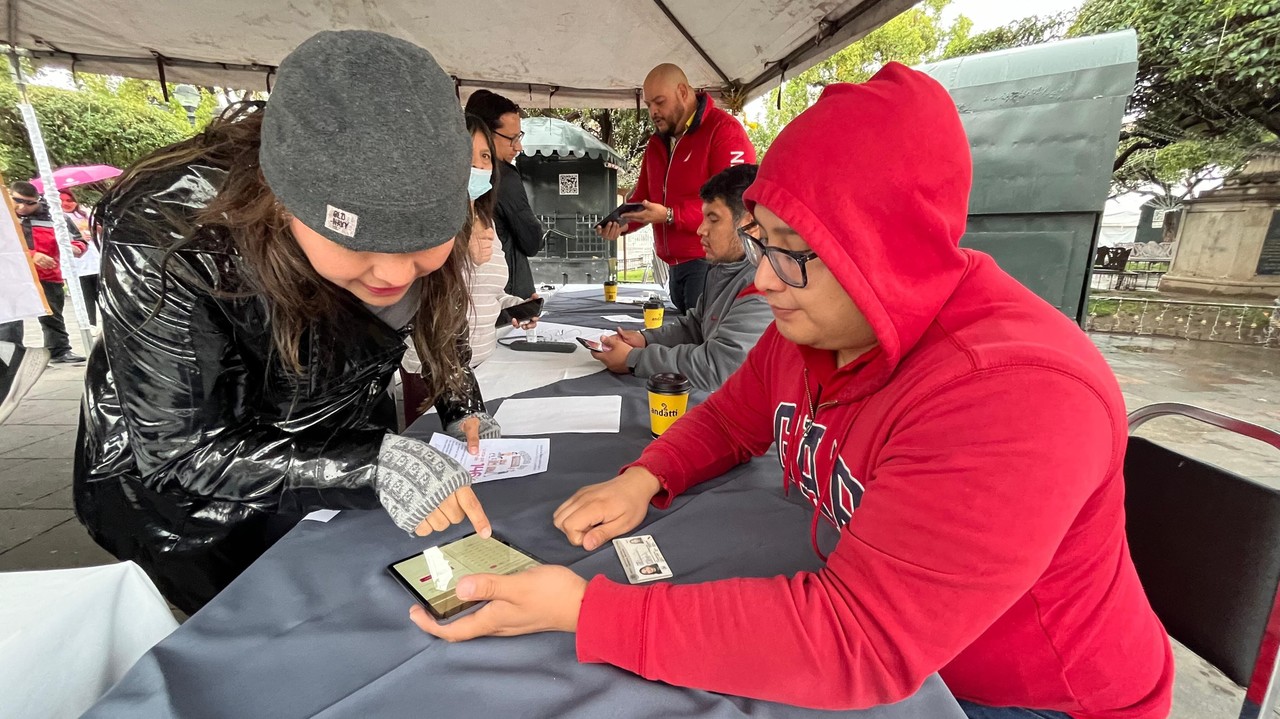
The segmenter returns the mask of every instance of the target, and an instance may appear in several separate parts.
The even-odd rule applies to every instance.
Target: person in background
[[[482,536],[490,531],[467,470],[423,441],[396,434],[395,402],[388,389],[411,333],[424,366],[422,374],[445,431],[477,451],[480,439],[500,436],[468,365],[466,289],[470,142],[451,80],[428,51],[377,31],[340,31],[315,34],[283,58],[269,102],[235,104],[194,137],[154,152],[129,168],[98,205],[102,234],[102,336],[91,353],[76,451],[73,492],[77,516],[95,540],[118,558],[140,563],[169,601],[190,615],[202,606],[314,508],[382,508],[403,531],[423,535],[469,519]]]
[[[814,508],[808,536],[823,565],[793,575],[633,586],[547,564],[512,576],[464,576],[455,587],[459,600],[491,600],[476,612],[441,626],[420,610],[410,616],[422,629],[450,640],[557,630],[573,632],[580,662],[608,663],[665,684],[825,710],[848,710],[899,702],[937,671],[970,719],[1164,719],[1170,711],[1175,673],[1170,642],[1140,583],[1126,543],[1123,472],[1128,435],[1123,395],[1105,359],[1073,320],[1028,290],[983,253],[961,247],[972,180],[971,152],[955,103],[936,79],[891,62],[865,84],[828,84],[815,104],[789,123],[773,142],[745,199],[761,231],[747,250],[776,319],[738,372],[672,426],[614,479],[578,490],[551,517],[571,543],[591,552],[639,527],[652,507],[668,508],[676,496],[773,449],[784,481]]]
[[[678,66],[663,63],[650,71],[643,84],[644,100],[656,131],[648,140],[636,186],[627,202],[643,203],[643,210],[621,216],[629,224],[625,231],[637,229],[644,224],[652,224],[656,256],[669,265],[669,288],[672,302],[681,314],[695,307],[704,290],[709,266],[697,232],[702,219],[699,190],[708,179],[731,165],[756,163],[755,151],[741,123],[726,112],[716,107],[710,96],[692,89],[684,72]],[[596,231],[607,240],[617,240],[625,229],[611,221]]]
[[[85,303],[85,308],[91,325],[97,325],[97,301],[99,290],[99,267],[101,258],[97,239],[92,232],[91,223],[91,211],[80,204],[70,190],[61,190],[60,197],[63,212],[77,227],[80,235],[86,242],[86,251],[70,263],[70,275],[78,277]]]
[[[64,317],[66,294],[59,249],[52,219],[48,208],[35,185],[26,181],[16,181],[10,184],[10,196],[20,220],[27,246],[38,273],[38,277],[51,313],[38,318],[44,335],[44,345],[50,354],[50,363],[84,363],[85,358],[73,352]],[[16,321],[0,324],[0,341],[8,341],[22,347],[24,336],[23,322]],[[71,218],[65,218],[74,256],[79,257],[86,251],[87,245]]]
[[[529,259],[544,248],[543,227],[532,211],[520,174],[513,162],[522,150],[521,109],[508,98],[483,89],[473,93],[466,103],[465,112],[481,119],[488,127],[493,136],[497,169],[496,198],[493,216],[495,230],[506,260],[509,277],[504,289],[507,294],[530,299],[536,291]]]
[[[496,199],[500,194],[500,171],[494,161],[495,144],[488,126],[476,115],[467,115],[466,120],[472,141],[472,169],[469,190],[475,213],[470,252],[475,268],[470,280],[473,315],[470,323],[471,333],[472,367],[478,366],[494,352],[497,339],[496,327],[509,323],[513,326],[526,329],[536,326],[537,317],[524,324],[505,315],[505,308],[527,301],[523,298],[507,293],[508,267],[502,245],[495,241],[494,214]],[[529,298],[536,298],[538,294],[534,293]]]
[[[656,329],[640,331],[618,329],[615,335],[600,338],[607,351],[592,354],[612,371],[645,377],[664,372],[676,372],[687,376],[695,388],[707,391],[717,390],[740,365],[773,319],[767,303],[752,282],[756,268],[746,259],[744,237],[755,232],[756,224],[741,197],[756,177],[756,164],[733,165],[709,179],[701,189],[703,221],[697,230],[708,262],[707,289],[693,308],[673,322]]]

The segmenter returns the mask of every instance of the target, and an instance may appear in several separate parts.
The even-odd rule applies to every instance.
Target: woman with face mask
[[[472,367],[477,366],[491,355],[496,345],[496,325],[505,326],[508,320],[511,325],[526,329],[537,325],[537,317],[523,324],[517,320],[506,317],[502,310],[527,300],[506,293],[504,289],[508,279],[508,270],[501,244],[497,240],[492,219],[496,195],[495,186],[499,174],[493,170],[494,145],[491,132],[483,121],[473,115],[466,115],[466,123],[472,139],[472,166],[469,193],[473,203],[476,220],[473,224],[470,254],[475,267],[470,283],[473,311],[471,322]],[[535,292],[530,299],[538,297]]]
[[[129,169],[101,201],[103,328],[89,363],[73,481],[77,515],[102,547],[145,568],[168,599],[185,612],[195,612],[307,513],[318,508],[384,508],[399,528],[422,535],[468,519],[485,536],[490,528],[461,465],[418,440],[397,435],[394,402],[386,390],[411,337],[420,354],[425,385],[448,433],[477,448],[479,438],[499,436],[469,368],[466,276],[470,264],[467,189],[471,146],[451,80],[426,50],[375,31],[342,31],[313,35],[281,62],[270,102],[235,105],[194,138],[158,151]]]

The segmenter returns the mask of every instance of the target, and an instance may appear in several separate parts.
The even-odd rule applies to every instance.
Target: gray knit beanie
[[[367,31],[327,31],[316,34],[294,49],[278,66],[277,80],[265,109],[259,158],[264,176],[273,194],[294,217],[330,240],[352,250],[385,253],[406,253],[439,246],[455,236],[465,221],[471,145],[453,82],[426,49],[382,33]]]

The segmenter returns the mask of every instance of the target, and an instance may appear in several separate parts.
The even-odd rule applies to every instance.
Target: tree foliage
[[[943,59],[958,57],[1038,44],[1063,39],[1070,28],[1075,16],[1075,12],[1064,12],[1058,14],[1042,16],[1031,16],[1016,20],[1006,25],[971,35],[966,32],[953,34],[953,38],[943,52]]]
[[[839,82],[864,82],[890,61],[913,65],[940,59],[945,50],[968,36],[973,23],[962,15],[948,26],[943,19],[943,12],[951,0],[924,0],[822,62],[785,81],[780,88],[769,93],[764,116],[759,122],[748,124],[748,134],[760,155],[764,154],[773,140],[786,124],[815,101],[826,85]]]
[[[52,166],[102,164],[126,167],[149,152],[189,137],[194,132],[185,111],[173,97],[167,105],[162,100],[159,84],[155,82],[82,74],[77,77],[79,91],[28,84],[28,96],[39,120]],[[36,171],[25,126],[17,108],[19,90],[7,76],[0,80],[0,170],[7,179],[23,179],[34,176]],[[216,103],[212,94],[202,89],[200,106],[196,110],[197,126],[212,117]]]
[[[1280,132],[1280,0],[1086,0],[1070,33],[1076,37],[1132,27],[1138,33],[1139,61],[1137,85],[1129,103],[1134,120],[1126,129],[1115,169],[1120,170],[1134,153],[1159,149],[1189,140],[1220,140],[1245,146],[1260,143]]]

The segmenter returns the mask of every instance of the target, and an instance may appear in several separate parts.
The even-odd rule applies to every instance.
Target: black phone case
[[[386,570],[397,583],[403,588],[440,624],[448,624],[477,610],[488,601],[476,601],[473,605],[453,616],[446,618],[441,618],[430,605],[395,569],[396,565],[420,555],[419,552],[392,562],[386,566]],[[526,555],[542,566],[548,563],[531,552],[517,546],[495,532],[490,537],[525,555]],[[472,532],[450,542],[451,544],[471,536],[476,532]]]

